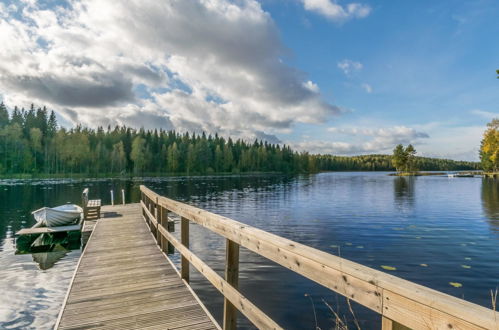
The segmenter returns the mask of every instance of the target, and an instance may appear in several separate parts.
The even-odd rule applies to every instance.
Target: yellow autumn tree
[[[482,167],[484,171],[492,171],[497,172],[499,169],[499,119],[494,119],[489,123],[487,125],[487,129],[484,134],[481,144],[480,152],[480,156]]]

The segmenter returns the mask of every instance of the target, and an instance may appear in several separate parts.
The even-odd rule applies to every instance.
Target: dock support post
[[[121,190],[122,194],[122,205],[125,205],[125,193],[124,189]]]
[[[234,242],[229,239],[226,239],[226,256],[225,277],[226,281],[232,286],[238,290],[239,260],[239,244]],[[224,311],[223,330],[235,330],[237,327],[237,310],[235,306],[226,298],[224,298]]]
[[[189,246],[189,221],[187,218],[181,217],[181,242],[187,249]],[[182,254],[181,263],[181,276],[188,284],[189,282],[189,261]]]
[[[111,200],[111,205],[114,205],[114,194],[113,190],[110,190]]]

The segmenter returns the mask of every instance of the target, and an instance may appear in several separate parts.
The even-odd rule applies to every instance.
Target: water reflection
[[[482,187],[481,191],[482,205],[484,212],[487,215],[489,223],[494,231],[499,233],[499,180],[491,178],[482,178]]]
[[[395,266],[397,270],[389,273],[440,291],[490,307],[489,289],[497,287],[499,244],[496,235],[490,235],[492,229],[499,231],[499,188],[497,182],[470,178],[452,180],[442,177],[392,177],[384,173],[351,173],[344,172],[290,177],[276,175],[144,178],[131,180],[101,179],[94,181],[77,180],[17,182],[0,182],[0,291],[10,298],[0,302],[0,328],[52,328],[81,250],[65,251],[65,244],[53,243],[51,252],[37,251],[45,254],[14,254],[13,233],[34,223],[28,212],[41,207],[79,201],[84,187],[90,187],[91,198],[102,198],[103,204],[110,204],[110,189],[116,192],[126,189],[126,202],[137,202],[140,196],[139,185],[143,184],[161,194],[231,218],[333,254],[339,254],[343,257],[376,269],[383,265]],[[312,329],[315,325],[311,302],[304,294],[309,294],[314,301],[318,325],[323,329],[334,327],[334,320],[322,297],[343,316],[350,317],[348,306],[332,292],[243,248],[240,259],[240,286],[242,293],[285,328],[294,329]],[[195,225],[191,225],[191,250],[223,277],[225,261],[225,241],[221,237]],[[197,293],[218,319],[222,318],[223,297],[204,278],[193,270],[191,279]],[[353,304],[362,329],[379,329],[379,315]],[[254,328],[242,316],[239,320],[242,329]],[[463,288],[453,288],[448,281],[462,282]],[[178,253],[172,257],[178,262]],[[464,263],[472,268],[463,268]]]
[[[41,270],[46,270],[54,266],[57,262],[59,260],[66,256],[70,251],[79,249],[81,244],[80,242],[81,236],[79,232],[70,232],[66,233],[44,233],[40,235],[24,235],[17,238],[16,243],[16,254],[32,254],[33,259],[38,265]]]
[[[415,183],[416,177],[410,176],[406,177],[402,176],[399,176],[394,179],[393,183],[395,202],[400,208],[411,208],[414,206],[415,194]]]

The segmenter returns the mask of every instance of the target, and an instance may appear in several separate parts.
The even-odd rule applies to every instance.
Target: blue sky
[[[494,73],[499,67],[499,42],[498,1],[423,1],[237,0],[131,1],[124,3],[109,0],[39,1],[7,1],[0,1],[0,43],[11,46],[0,49],[0,95],[7,105],[44,104],[58,112],[61,123],[67,126],[82,124],[91,126],[124,124],[129,126],[215,133],[246,139],[260,138],[288,144],[299,150],[346,155],[390,152],[397,143],[413,143],[421,155],[471,160],[477,160],[481,135],[487,122],[499,115],[498,102],[499,81]]]
[[[401,125],[429,132],[429,137],[422,140],[419,148],[435,155],[463,156],[468,159],[476,159],[474,146],[480,142],[476,131],[469,132],[474,126],[483,127],[493,114],[498,114],[499,83],[494,73],[499,64],[499,45],[496,41],[499,35],[499,24],[497,17],[499,1],[363,1],[372,9],[368,17],[337,23],[320,14],[304,10],[298,2],[263,1],[263,8],[270,12],[281,32],[284,42],[293,52],[293,56],[288,59],[288,63],[307,72],[312,80],[320,86],[322,93],[327,100],[353,111],[328,121],[328,126],[366,126],[389,127]],[[470,143],[454,152],[446,145],[438,145],[438,141],[452,138],[460,130],[470,139]],[[360,63],[363,67],[347,75],[336,65],[346,59]],[[289,139],[302,140],[301,134],[317,136],[317,127],[307,125],[289,135]],[[321,130],[321,139],[329,139],[336,134]],[[450,136],[443,136],[438,130],[443,130]],[[370,85],[370,90],[366,91],[365,84]]]

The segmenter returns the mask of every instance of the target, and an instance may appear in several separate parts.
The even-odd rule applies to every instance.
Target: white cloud
[[[286,65],[281,60],[287,53],[272,19],[255,0],[243,0],[233,3],[227,0],[142,1],[76,0],[64,6],[43,10],[35,1],[30,5],[19,3],[21,18],[13,15],[6,18],[0,17],[0,43],[9,47],[0,47],[0,93],[8,104],[31,103],[44,104],[61,111],[62,115],[73,123],[80,122],[89,126],[121,124],[174,127],[179,130],[202,130],[250,137],[265,136],[290,129],[294,123],[320,123],[341,112],[339,108],[324,101],[319,92],[319,87],[308,79],[304,73]]]
[[[370,94],[371,93],[373,92],[373,89],[371,85],[366,83],[362,83],[364,84],[361,84],[361,86],[366,92]]]
[[[348,137],[348,142],[342,141],[335,141],[331,142],[325,141],[306,141],[293,144],[299,150],[307,150],[311,152],[332,154],[341,155],[347,155],[371,153],[390,153],[397,144],[418,144],[423,139],[429,138],[428,133],[417,131],[416,129],[403,126],[393,126],[395,127],[377,128],[376,129],[361,127],[332,127],[328,128],[329,133],[334,133],[334,138]]]
[[[324,16],[332,21],[337,22],[343,22],[355,18],[363,18],[367,17],[371,13],[371,9],[368,5],[356,3],[350,3],[343,6],[339,4],[334,0],[302,0],[305,9],[311,11],[315,12]]]
[[[499,113],[490,112],[477,109],[473,109],[475,110],[470,111],[470,113],[486,119],[491,120],[495,118],[499,118]]]
[[[354,73],[358,72],[363,69],[363,64],[359,62],[353,61],[349,59],[345,59],[337,63],[338,68],[342,70],[344,74],[348,76]]]

